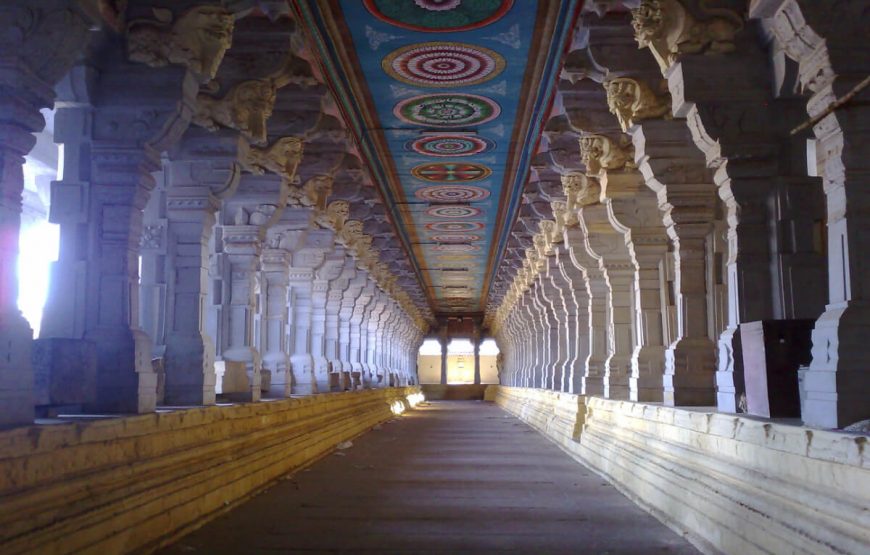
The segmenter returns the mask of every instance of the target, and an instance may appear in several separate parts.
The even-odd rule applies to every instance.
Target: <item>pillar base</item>
[[[601,360],[588,360],[586,368],[586,374],[581,377],[581,394],[589,396],[597,395],[604,396],[605,368],[605,361]]]
[[[735,328],[729,327],[720,335],[718,343],[718,369],[716,373],[717,407],[718,411],[733,413],[738,411],[739,398],[745,391],[743,380],[742,349],[740,335]]]
[[[34,421],[34,403],[33,396],[34,380],[31,363],[31,347],[33,332],[28,323],[19,312],[0,316],[0,362],[0,426],[29,425]]]
[[[703,338],[680,339],[667,349],[665,371],[663,378],[663,404],[670,406],[715,406],[716,402],[715,379],[715,346],[709,339]]]
[[[606,369],[604,383],[604,396],[611,399],[626,400],[630,398],[630,391],[629,382],[631,371],[631,360],[629,356],[625,355],[613,355],[606,361]]]
[[[33,340],[31,358],[34,375],[34,395],[33,404],[42,407],[64,405],[92,405],[96,403],[97,376],[97,357],[96,346],[93,342],[80,339],[58,338],[47,338]]]
[[[870,418],[870,404],[866,401],[870,395],[870,372],[868,368],[868,339],[870,335],[870,305],[852,301],[837,305],[828,305],[826,312],[817,320],[812,335],[812,361],[809,368],[804,374],[802,389],[803,395],[801,413],[805,425],[827,428],[840,428]]]
[[[200,337],[180,337],[176,335],[167,337],[164,358],[165,383],[163,403],[167,405],[215,405],[215,386],[216,382],[215,367],[212,354],[213,348]]]
[[[157,375],[153,368],[151,360],[151,341],[146,333],[139,329],[97,328],[86,333],[86,339],[94,341],[97,348],[97,394],[95,403],[84,407],[86,411],[100,413],[143,413],[152,412],[156,409],[157,389]]]
[[[661,402],[663,398],[663,382],[665,351],[665,346],[646,346],[636,349],[631,361],[632,371],[629,381],[630,391],[630,400],[638,402]]]
[[[313,359],[309,354],[291,355],[291,365],[293,381],[291,390],[293,395],[310,395],[318,392],[316,380],[313,367]]]

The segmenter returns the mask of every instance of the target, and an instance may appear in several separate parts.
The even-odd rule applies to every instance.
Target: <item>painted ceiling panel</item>
[[[516,211],[557,78],[558,65],[579,8],[580,0],[301,0],[294,6],[309,28],[329,80],[384,197],[436,313],[475,313],[483,310],[494,271],[502,257],[510,226]]]

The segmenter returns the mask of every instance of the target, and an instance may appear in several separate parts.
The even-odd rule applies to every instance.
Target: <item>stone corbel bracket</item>
[[[239,161],[244,170],[257,175],[262,175],[268,172],[278,175],[288,184],[295,180],[297,169],[301,161],[303,153],[303,141],[296,137],[282,137],[266,148],[259,148],[251,145],[244,141],[240,141]]]
[[[703,9],[704,15],[709,15],[708,19],[698,20],[677,0],[641,0],[639,7],[631,10],[633,27],[639,48],[649,48],[657,61],[663,74],[673,65],[682,54],[719,54],[735,51],[734,37],[744,27],[743,19],[735,11],[724,9]]]
[[[669,94],[657,95],[646,82],[627,77],[618,77],[603,83],[606,91],[608,108],[618,119],[623,132],[627,132],[630,128],[638,122],[644,120],[670,117],[671,107]],[[666,83],[662,83],[666,88]]]
[[[182,65],[188,68],[197,78],[201,84],[214,79],[225,54],[231,45],[235,21],[234,15],[228,10],[219,6],[198,6],[187,11],[174,20],[170,9],[153,8],[154,19],[143,19],[131,21],[126,26],[128,60],[156,67],[162,67],[172,64]]]
[[[604,135],[593,134],[582,136],[579,140],[581,159],[586,168],[586,174],[590,177],[598,177],[602,172],[614,170],[618,171],[636,168],[633,161],[633,147],[628,139],[618,142]]]
[[[596,180],[578,172],[573,172],[562,176],[562,180],[563,190],[566,197],[566,201],[565,226],[572,227],[578,225],[577,210],[583,207],[600,202],[600,186]]]
[[[273,79],[259,79],[240,82],[232,87],[225,96],[218,98],[209,94],[201,93],[197,96],[196,110],[192,119],[193,123],[215,132],[221,128],[237,129],[244,136],[257,145],[265,145],[267,141],[267,121],[272,114],[277,95],[277,85]]]

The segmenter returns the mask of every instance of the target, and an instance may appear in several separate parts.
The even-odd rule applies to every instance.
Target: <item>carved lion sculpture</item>
[[[627,167],[632,167],[631,152],[628,146],[619,145],[608,137],[601,135],[586,135],[579,139],[581,159],[586,168],[587,176],[598,176],[602,172],[608,170],[620,170]]]
[[[171,64],[178,64],[186,66],[204,82],[214,79],[225,53],[231,46],[235,20],[233,14],[224,8],[216,6],[199,6],[187,11],[172,24],[172,13],[167,9],[154,9],[156,20],[142,20],[132,21],[127,27],[127,40],[128,58],[132,61],[143,63],[153,67],[161,67]]]
[[[621,77],[610,80],[604,84],[607,95],[607,101],[610,112],[617,116],[623,131],[626,131],[638,121],[666,116],[670,111],[669,103],[665,100],[658,97],[644,82],[625,77]]]
[[[193,123],[215,132],[221,127],[236,129],[257,144],[265,144],[267,140],[267,120],[271,116],[276,98],[276,87],[272,80],[252,80],[240,83],[231,88],[227,95],[220,99],[204,94],[198,95],[196,112],[193,118]]]
[[[292,181],[295,176],[296,170],[301,159],[303,150],[303,144],[300,138],[293,137],[283,137],[270,146],[264,149],[253,147],[248,148],[244,153],[241,163],[246,170],[257,175],[262,175],[267,171],[283,177],[288,181]]]
[[[672,65],[681,54],[726,53],[735,50],[734,37],[743,27],[743,22],[739,15],[727,9],[702,10],[712,18],[699,22],[676,0],[641,0],[640,6],[632,11],[632,23],[639,48],[648,48],[652,51],[663,73]]]

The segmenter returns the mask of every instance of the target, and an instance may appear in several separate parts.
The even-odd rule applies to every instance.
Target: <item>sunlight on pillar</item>
[[[46,125],[44,130],[36,135],[36,144],[28,156],[22,169],[24,182],[19,240],[19,254],[17,263],[18,285],[18,307],[31,326],[35,339],[39,334],[43,309],[47,298],[51,263],[57,260],[60,240],[60,226],[48,222],[51,182],[59,177],[59,148],[53,141],[54,112],[50,110],[41,110]]]
[[[22,227],[19,242],[18,276],[19,284],[18,306],[34,331],[34,337],[38,337],[43,310],[46,300],[49,284],[49,272],[51,263],[57,260],[59,244],[59,226],[45,221]]]

